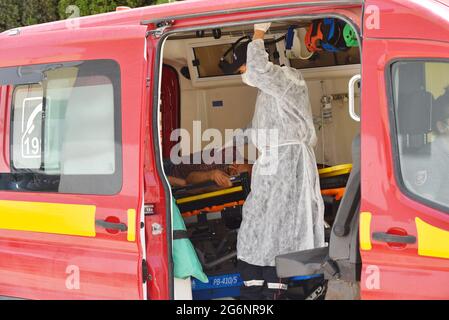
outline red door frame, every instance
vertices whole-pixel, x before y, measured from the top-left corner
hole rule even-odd
[[[441,24],[434,13],[449,14],[448,7],[434,3],[431,11],[427,6],[431,5],[430,1],[421,6],[415,2],[400,1],[368,1],[366,6],[379,9],[380,29],[368,29],[365,24],[362,76],[362,172],[361,237],[362,273],[361,286],[363,299],[446,299],[449,295],[449,261],[441,257],[433,257],[420,254],[419,247],[424,235],[418,234],[416,217],[444,232],[449,232],[449,215],[422,203],[405,193],[400,183],[395,165],[395,153],[392,141],[396,139],[391,117],[388,94],[390,63],[395,60],[419,58],[429,59],[442,58],[449,58],[449,48],[447,32],[440,33],[441,30],[449,30],[449,23]],[[417,238],[417,242],[400,248],[394,245],[374,240],[371,235],[375,232],[386,232],[394,228],[400,228],[408,234]],[[425,25],[427,28],[406,28],[410,25]]]
[[[302,6],[295,7],[285,3],[286,8],[281,8],[262,11],[258,10],[253,12],[249,11],[244,13],[223,14],[218,16],[206,14],[202,17],[189,18],[187,17],[175,22],[174,26],[170,28],[170,32],[163,34],[162,37],[156,37],[153,32],[148,38],[149,55],[153,57],[153,69],[150,65],[150,78],[155,80],[152,87],[148,89],[148,96],[153,99],[151,115],[151,122],[148,126],[147,135],[151,140],[146,142],[145,153],[146,157],[145,164],[145,204],[151,214],[146,215],[147,252],[149,273],[149,285],[148,290],[150,299],[174,299],[174,287],[172,274],[173,264],[171,253],[171,201],[169,201],[170,190],[167,181],[161,179],[162,173],[161,151],[157,140],[152,140],[160,135],[158,131],[158,122],[159,88],[159,84],[161,80],[161,51],[162,45],[167,36],[175,32],[210,29],[212,25],[216,28],[223,24],[243,24],[242,21],[247,21],[264,20],[273,20],[273,16],[281,18],[307,16],[315,18],[332,15],[336,17],[342,17],[351,22],[355,29],[359,30],[361,14],[361,5],[347,5],[341,4],[334,6],[330,5],[326,7]],[[152,234],[151,226],[161,227],[161,233]],[[157,28],[152,23],[149,30]]]

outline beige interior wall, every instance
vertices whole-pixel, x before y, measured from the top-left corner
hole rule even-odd
[[[201,121],[202,130],[210,128],[218,129],[225,138],[225,129],[245,128],[251,122],[256,99],[257,89],[249,87],[243,84],[232,86],[221,86],[218,81],[216,87],[198,88],[192,86],[192,82],[180,75],[181,87],[181,126],[191,133],[191,139],[193,139],[193,121]],[[338,101],[333,101],[333,123],[324,125],[320,130],[317,124],[318,143],[315,151],[318,163],[324,163],[328,165],[333,165],[352,162],[351,151],[352,140],[359,131],[360,125],[349,117],[348,102]],[[186,55],[187,49],[182,41],[168,41],[165,48],[164,62],[173,66],[178,69],[187,64]],[[320,80],[307,81],[313,113],[318,122],[321,115],[321,98],[323,94]],[[343,94],[348,92],[349,77],[343,78],[323,79],[327,94]],[[193,140],[182,146],[186,153],[201,151],[193,148]],[[212,101],[223,101],[223,107],[217,108],[212,107]],[[203,149],[210,142],[203,142],[202,147]],[[356,98],[356,105],[359,105],[359,98]],[[190,144],[191,148],[186,147]]]
[[[205,97],[207,119],[209,128],[216,128],[223,134],[225,133],[225,129],[230,129],[245,128],[250,122],[253,116],[257,92],[257,89],[245,86],[241,86],[237,87],[233,87],[217,88],[205,90]],[[214,101],[223,101],[223,107],[216,108],[212,107]]]
[[[352,120],[349,114],[347,101],[340,100],[332,101],[333,115],[333,119],[332,123],[323,125],[321,129],[316,125],[318,141],[315,151],[317,162],[329,165],[334,165],[352,162],[352,140],[360,131],[360,123]],[[320,81],[308,81],[309,95],[311,101],[312,109],[315,118],[320,118],[322,108],[321,104],[322,90],[322,86]],[[324,86],[327,94],[348,94],[348,83],[351,78],[337,78],[335,79],[324,79]],[[360,106],[360,98],[357,96],[355,100],[356,106]],[[356,108],[356,112],[359,114],[359,108]]]
[[[251,121],[255,105],[257,90],[242,86],[240,87],[231,87],[191,90],[182,90],[181,99],[183,100],[181,104],[181,126],[192,133],[193,131],[193,121],[201,121],[201,127],[202,131],[211,128],[218,129],[223,137],[223,141],[216,141],[218,146],[225,143],[225,129],[232,129],[245,128]],[[213,108],[213,101],[223,101],[223,107],[217,108]],[[206,147],[211,142],[203,141],[202,148]],[[201,150],[190,150],[196,152]]]

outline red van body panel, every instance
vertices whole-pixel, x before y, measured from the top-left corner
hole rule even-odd
[[[367,21],[368,25],[364,25],[363,34],[364,38],[377,38],[426,40],[445,41],[449,41],[449,26],[448,22],[449,10],[448,2],[442,5],[442,1],[409,1],[393,0],[389,1],[375,0],[365,1],[365,15],[374,15],[379,14],[380,28],[371,27],[371,20]]]
[[[122,95],[122,119],[123,167],[123,182],[121,190],[117,195],[105,196],[48,193],[0,192],[0,205],[3,215],[15,215],[13,211],[5,212],[5,201],[13,201],[18,204],[30,204],[32,211],[33,203],[45,205],[50,204],[81,205],[95,208],[95,220],[105,220],[111,216],[126,224],[139,226],[143,189],[142,179],[143,165],[143,154],[141,150],[143,131],[139,129],[144,122],[141,108],[146,68],[144,57],[146,27],[141,26],[133,27],[107,27],[77,30],[55,31],[37,36],[29,35],[7,38],[7,45],[3,46],[0,52],[0,67],[29,65],[36,64],[99,59],[110,59],[119,63],[121,71]],[[142,299],[145,295],[142,283],[142,264],[143,252],[140,235],[140,227],[123,233],[113,234],[96,225],[94,237],[89,237],[35,232],[8,230],[0,230],[0,296],[34,299]],[[10,95],[4,94],[7,87],[2,87],[0,110],[2,137],[2,167],[9,167],[9,157],[5,151],[9,149],[9,123]],[[79,277],[80,287],[68,289],[66,282],[72,274]],[[134,210],[137,221],[129,221],[128,210]],[[131,231],[136,235],[132,241],[127,238]],[[137,50],[128,50],[132,46]]]
[[[363,265],[361,287],[363,299],[447,299],[449,295],[449,257],[443,258],[444,252],[435,253],[432,257],[419,252],[424,242],[435,241],[430,234],[419,234],[417,218],[434,228],[439,235],[449,235],[449,213],[434,209],[406,195],[399,185],[395,165],[397,161],[392,143],[397,135],[392,127],[389,110],[392,106],[387,93],[389,88],[390,65],[393,61],[409,59],[449,59],[449,7],[435,1],[385,1],[369,0],[366,4],[365,16],[362,67],[362,121],[361,125],[362,147],[362,201],[361,206],[362,218],[369,217],[370,222],[361,222],[366,225],[360,229],[363,238],[368,236],[371,248],[363,242],[361,252]],[[371,235],[376,232],[399,234],[416,237],[416,242],[411,244],[399,244],[376,241]],[[366,21],[374,14],[378,14],[380,28],[369,28]]]
[[[366,120],[362,120],[362,202],[361,211],[372,213],[371,232],[386,232],[394,228],[405,230],[407,234],[417,237],[417,243],[400,248],[372,240],[372,249],[368,251],[361,250],[363,266],[361,285],[364,299],[444,299],[449,297],[449,263],[447,259],[419,256],[418,251],[419,240],[415,219],[419,218],[429,224],[442,230],[449,231],[449,215],[436,210],[407,197],[401,192],[395,177],[391,140],[391,132],[386,93],[385,73],[391,60],[399,57],[406,58],[429,57],[428,52],[438,56],[449,58],[448,52],[449,46],[444,49],[437,44],[429,42],[423,43],[429,51],[422,53],[422,46],[413,41],[380,41],[364,40],[364,49],[370,50],[372,57],[365,57],[363,86],[371,88],[363,92],[362,104],[363,108],[362,113]],[[378,287],[371,285],[377,269],[380,283]],[[404,54],[404,50],[409,50],[409,54]]]
[[[145,206],[151,213],[145,213],[145,227],[147,263],[148,271],[148,298],[152,300],[165,300],[173,298],[173,281],[170,277],[172,273],[171,244],[171,236],[169,233],[171,221],[167,212],[170,212],[170,208],[167,204],[166,191],[164,188],[164,182],[160,177],[156,167],[156,158],[161,156],[155,153],[155,144],[157,143],[160,132],[155,133],[154,120],[158,111],[153,109],[153,98],[156,90],[154,85],[148,85],[147,90],[146,101],[145,105],[149,107],[144,110],[145,127],[144,146],[144,202]],[[156,57],[157,40],[148,37],[147,41],[148,61],[155,61]],[[152,75],[150,84],[154,84],[156,68],[155,64],[148,64],[148,75]]]

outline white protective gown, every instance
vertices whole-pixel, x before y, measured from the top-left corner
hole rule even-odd
[[[239,232],[237,249],[238,259],[257,266],[275,266],[275,257],[282,254],[316,248],[324,246],[324,206],[320,190],[319,176],[313,148],[317,141],[306,83],[298,70],[287,67],[281,67],[270,63],[262,40],[255,40],[248,46],[247,67],[246,76],[249,82],[259,89],[254,117],[252,122],[253,142],[261,153],[253,168],[251,191],[243,207],[243,221]],[[279,132],[277,145],[262,145],[254,139],[254,132],[260,129],[275,129]],[[267,174],[266,166],[267,160],[275,163],[276,171],[272,174]],[[277,158],[265,157],[273,152],[277,150]]]

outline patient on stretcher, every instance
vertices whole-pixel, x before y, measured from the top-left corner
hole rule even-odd
[[[210,186],[208,190],[214,187],[224,188],[228,188],[232,187],[231,177],[240,175],[242,173],[247,172],[251,177],[252,169],[252,165],[245,158],[244,163],[238,164],[234,155],[232,164],[207,164],[203,163],[199,164],[183,164],[175,165],[168,159],[164,159],[164,167],[166,175],[169,177],[169,181],[172,187],[182,187],[188,185],[196,185],[203,184],[207,182],[214,182],[216,186]],[[194,158],[192,154],[190,158]]]
[[[233,207],[242,205],[250,191],[250,177],[252,170],[252,165],[246,160],[239,164],[234,156],[229,164],[214,163],[210,164],[203,163],[197,164],[185,164],[175,165],[169,160],[164,160],[164,169],[172,188],[173,195],[183,215],[194,215],[204,212],[220,211],[227,207]]]

